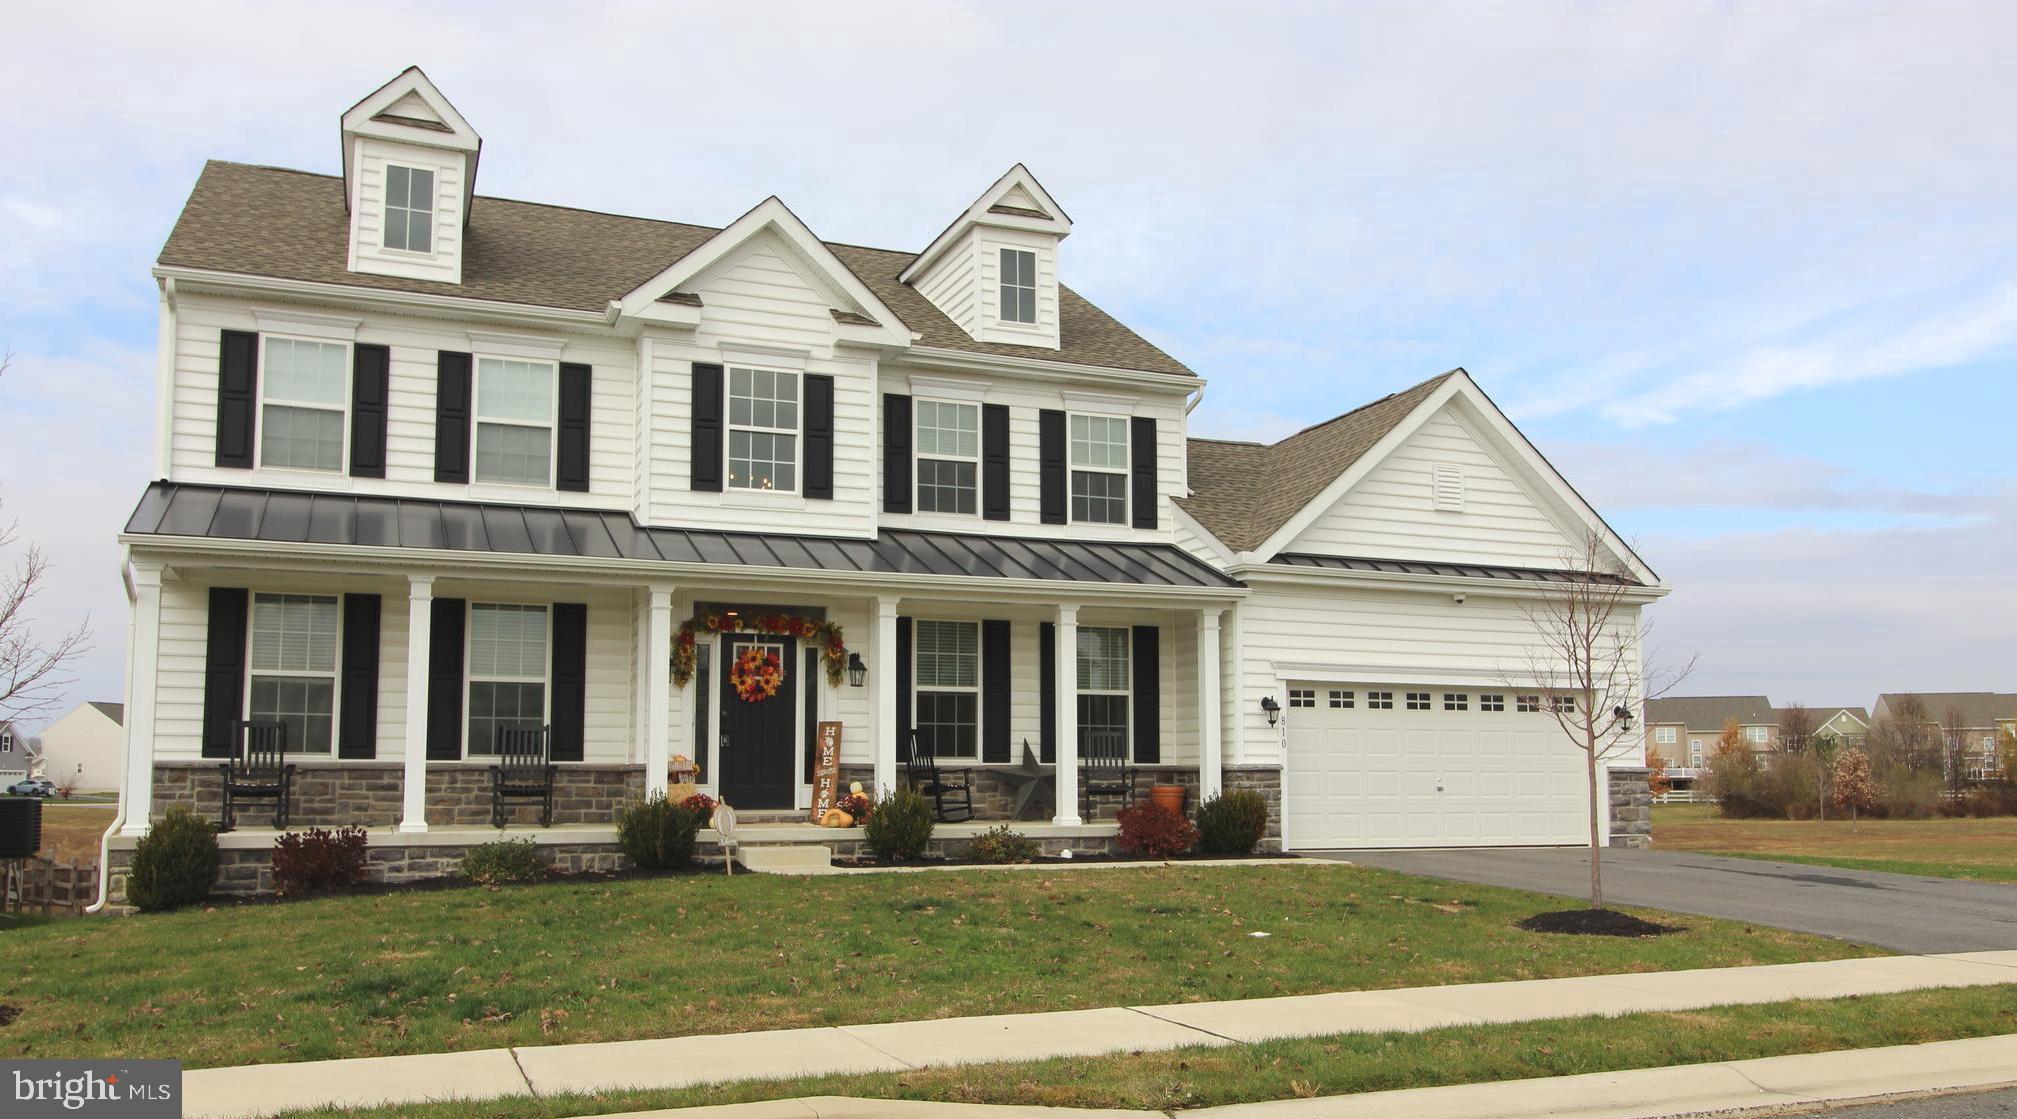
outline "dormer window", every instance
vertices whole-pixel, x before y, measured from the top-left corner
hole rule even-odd
[[[1074,414],[1070,416],[1071,518],[1074,522],[1104,524],[1125,524],[1127,520],[1128,456],[1128,418]]]
[[[260,464],[265,467],[339,472],[343,467],[348,371],[348,348],[340,344],[273,337],[264,338],[264,370],[260,424]]]
[[[383,244],[385,248],[420,253],[431,253],[434,203],[434,171],[389,164],[385,168],[386,186]]]
[[[798,484],[799,378],[796,373],[742,368],[729,369],[728,484],[732,489],[795,492]]]
[[[1036,303],[1036,254],[1030,250],[1002,248],[1000,252],[1000,319],[1005,322],[1035,324],[1037,320]]]

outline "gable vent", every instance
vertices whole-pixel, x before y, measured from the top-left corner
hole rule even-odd
[[[1435,510],[1462,512],[1464,505],[1464,483],[1462,471],[1459,466],[1447,464],[1437,464],[1432,467],[1432,492],[1433,506]]]

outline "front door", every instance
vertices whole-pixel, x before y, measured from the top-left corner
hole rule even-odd
[[[722,799],[738,809],[790,809],[795,805],[796,697],[799,683],[794,665],[795,639],[769,635],[729,634],[722,637],[722,655],[719,661],[721,726],[719,792]],[[774,670],[782,676],[774,694],[739,689],[736,668],[746,654],[754,651],[774,658]]]

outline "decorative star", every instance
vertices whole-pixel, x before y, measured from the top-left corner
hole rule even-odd
[[[1054,768],[1042,765],[1025,738],[1022,760],[1016,765],[994,770],[1000,778],[1018,787],[1011,818],[1022,819],[1027,806],[1040,790],[1047,793],[1051,803],[1055,804],[1055,779]]]

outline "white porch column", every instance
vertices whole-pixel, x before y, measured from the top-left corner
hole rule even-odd
[[[1079,739],[1077,719],[1077,605],[1059,604],[1055,624],[1054,671],[1055,726],[1058,739],[1055,745],[1055,825],[1076,826],[1083,822],[1079,814],[1079,786],[1078,779]]]
[[[126,771],[124,781],[125,815],[120,834],[128,836],[144,836],[150,825],[156,713],[163,564],[135,562],[131,566],[132,596],[128,680],[124,726]]]
[[[1223,756],[1220,715],[1220,662],[1221,652],[1220,609],[1208,608],[1199,613],[1197,641],[1197,680],[1200,775],[1199,800],[1208,799],[1220,793],[1223,783]]]
[[[897,697],[897,625],[899,598],[880,597],[875,600],[874,668],[871,673],[874,689],[873,747],[875,792],[878,797],[898,787]]]
[[[403,809],[398,831],[406,834],[428,831],[426,819],[426,775],[431,647],[431,618],[433,576],[409,575],[409,608],[406,677],[406,718],[404,742]]]
[[[645,674],[646,678],[646,764],[645,787],[647,796],[667,792],[670,754],[671,700],[670,670],[673,634],[672,609],[673,588],[657,584],[649,589]]]

